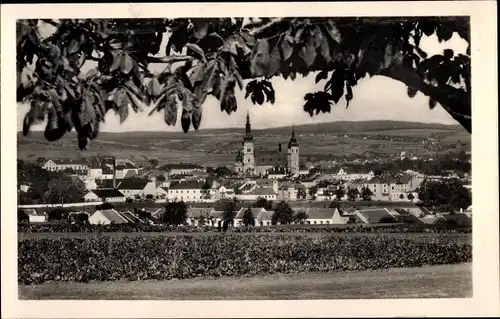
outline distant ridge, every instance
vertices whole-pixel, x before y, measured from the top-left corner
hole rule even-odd
[[[461,133],[467,132],[462,126],[432,123],[393,121],[385,120],[387,121],[343,121],[295,125],[295,131],[299,134],[349,134],[378,132],[396,130],[418,130],[441,131],[447,131]],[[212,134],[243,134],[244,127],[238,128],[202,129],[195,131],[191,131],[186,134],[181,131],[177,132],[149,131],[109,132],[101,132],[96,140],[117,137],[124,138],[128,136],[141,137],[149,137],[189,138],[189,136]],[[252,130],[256,135],[267,134],[274,134],[289,135],[293,126],[283,126],[265,129],[259,129],[253,128]],[[31,138],[40,139],[44,139],[43,135],[43,131],[32,131],[27,137],[23,137],[21,132],[18,132],[18,139],[27,140]],[[64,136],[62,140],[76,139],[76,132],[72,131]]]

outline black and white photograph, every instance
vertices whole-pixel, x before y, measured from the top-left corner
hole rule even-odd
[[[254,16],[210,10],[208,15],[141,17],[141,5],[129,6],[130,17],[86,17],[73,10],[74,16],[15,18],[15,55],[1,64],[16,64],[16,111],[15,160],[18,174],[8,187],[17,186],[17,233],[8,238],[16,243],[17,297],[19,301],[180,300],[186,301],[269,300],[472,299],[475,295],[476,248],[471,237],[479,232],[473,220],[498,214],[498,192],[479,181],[471,161],[488,160],[472,154],[472,120],[478,106],[472,96],[472,59],[475,54],[471,15],[336,15],[332,9],[319,14],[282,14],[265,10]],[[492,201],[489,212],[472,200],[478,192]],[[13,215],[14,197],[11,206],[1,214]]]

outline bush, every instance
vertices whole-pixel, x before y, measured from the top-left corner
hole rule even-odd
[[[18,253],[18,283],[23,284],[37,284],[49,281],[71,281],[78,282],[126,280],[130,281],[152,279],[162,280],[201,277],[240,276],[251,276],[275,273],[293,273],[377,269],[459,263],[472,261],[471,244],[458,244],[449,238],[437,238],[431,242],[423,242],[418,240],[400,237],[374,236],[326,236],[312,240],[307,236],[287,236],[265,235],[245,236],[220,234],[211,236],[127,237],[96,236],[84,238],[67,238],[26,240],[19,242]]]

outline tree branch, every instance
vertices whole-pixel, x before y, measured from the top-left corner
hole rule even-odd
[[[395,66],[382,70],[379,74],[399,81],[423,93],[436,101],[456,120],[470,133],[472,133],[471,122],[471,103],[470,96],[465,91],[449,86],[445,86],[435,87],[425,83],[421,77],[413,70],[399,66]]]
[[[147,59],[147,62],[154,63],[170,63],[186,61],[192,61],[194,58],[191,56],[173,56],[157,57],[153,57],[149,56],[145,59]]]

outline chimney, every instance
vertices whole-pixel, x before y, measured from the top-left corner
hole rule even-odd
[[[116,157],[113,157],[113,189],[116,189]]]

